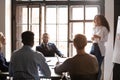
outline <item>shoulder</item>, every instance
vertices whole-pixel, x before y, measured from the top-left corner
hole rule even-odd
[[[106,30],[108,29],[104,26],[102,26],[103,31],[104,30]]]
[[[40,49],[43,48],[43,44],[41,44],[37,46],[36,45],[36,49]]]
[[[41,44],[37,46],[35,47],[40,47],[44,45],[41,43]]]
[[[74,59],[74,57],[70,58],[69,58],[64,61],[64,64],[68,64],[72,62]]]
[[[50,42],[47,44],[50,46],[55,46],[55,44]]]
[[[103,30],[106,34],[107,33],[109,32],[107,28],[104,26],[102,28],[102,32]]]
[[[17,49],[13,51],[12,56],[20,52],[21,49]]]
[[[47,44],[51,45],[55,45],[56,44],[50,42]]]
[[[45,60],[45,59],[44,55],[40,52],[36,51],[34,51],[32,55],[33,56],[35,60],[40,61],[38,60],[42,61],[40,60]]]
[[[34,51],[34,54],[37,56],[43,56],[43,54],[42,53],[38,51]]]
[[[95,55],[89,54],[88,54],[90,59],[96,61],[97,61],[97,59]]]

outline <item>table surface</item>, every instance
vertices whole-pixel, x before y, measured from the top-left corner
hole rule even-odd
[[[45,57],[51,71],[51,77],[49,78],[61,78],[61,75],[56,74],[54,70],[54,68],[57,62],[61,62],[60,63],[64,62],[67,58],[53,57]],[[9,72],[0,72],[0,76],[9,76]],[[39,77],[43,78],[47,78],[49,77],[41,76]]]

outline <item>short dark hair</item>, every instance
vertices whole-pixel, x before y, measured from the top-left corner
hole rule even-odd
[[[26,45],[31,45],[31,47],[34,43],[34,33],[30,31],[27,31],[23,32],[21,36],[23,44]]]

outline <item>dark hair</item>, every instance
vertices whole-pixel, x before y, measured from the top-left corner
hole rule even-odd
[[[33,46],[34,42],[34,33],[30,31],[26,31],[22,33],[21,38],[22,36],[22,41],[24,45],[28,45]]]
[[[100,21],[101,21],[101,25],[107,28],[108,32],[110,31],[109,23],[108,22],[104,15],[97,15],[94,17],[99,17]]]

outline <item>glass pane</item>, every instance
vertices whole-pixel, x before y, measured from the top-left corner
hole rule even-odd
[[[86,47],[85,48],[86,53],[88,53],[89,54],[91,49],[92,43],[87,43]]]
[[[17,40],[20,40],[21,38],[21,33],[27,30],[27,25],[17,25],[16,30],[16,36]]]
[[[70,40],[74,40],[73,39],[76,34],[83,34],[84,28],[83,27],[83,23],[82,22],[76,23],[78,22],[74,23],[76,22],[70,24],[70,34],[71,32],[70,36]]]
[[[86,20],[93,20],[95,15],[99,14],[98,13],[98,7],[96,7],[86,6],[85,9],[86,14],[85,12],[86,18]]]
[[[23,45],[21,41],[16,41],[16,49],[20,49],[22,45]]]
[[[93,22],[86,22],[85,25],[85,34],[87,38],[87,40],[90,40],[91,41],[92,34],[93,28],[94,27]]]
[[[67,42],[57,42],[58,48],[62,54],[64,54],[65,57],[67,57]]]
[[[27,30],[27,25],[17,25],[16,30],[16,49],[18,49],[22,46],[21,39],[21,33]]]
[[[58,25],[58,31],[57,29],[58,36],[57,34],[58,38],[58,41],[67,41],[67,37],[68,33],[67,35],[68,31],[67,25]]]
[[[23,8],[22,11],[22,24],[27,24],[28,18],[27,19],[28,15],[28,11],[27,8]]]
[[[74,43],[69,43],[69,57],[73,57],[73,56],[77,54],[75,53],[77,53],[73,44]]]
[[[56,34],[57,36],[56,31],[56,25],[46,25],[46,30],[47,28],[46,32],[49,34],[50,38],[50,41],[54,42],[55,40],[56,42]]]
[[[46,21],[47,25],[49,22],[50,24],[53,23],[55,24],[56,22],[56,8],[53,6],[47,6],[46,11]]]
[[[32,25],[32,30],[30,31],[34,32],[35,36],[34,35],[35,41],[39,41],[39,25]]]
[[[84,10],[83,6],[71,6],[70,9],[71,10],[70,13],[70,19],[73,20],[83,20],[84,18]]]
[[[45,9],[42,5],[41,10],[41,14],[39,15],[43,16],[41,18],[41,23],[40,21],[41,25],[40,29],[41,27],[41,34],[43,34],[45,30],[45,25],[46,27],[45,22],[45,10],[44,12]]]
[[[40,19],[39,15],[40,13],[39,12],[39,8],[32,8],[32,24],[35,23],[39,24],[39,17]]]
[[[33,48],[35,51],[36,46],[39,45],[39,25],[32,25],[32,30],[30,31],[34,32],[34,44]]]
[[[66,6],[61,7],[63,6],[58,6],[61,8],[57,8],[57,23],[61,24],[62,22],[62,24],[65,23],[67,24],[68,22],[68,10]]]
[[[28,18],[27,19],[27,15],[28,17],[27,12],[28,14],[26,6],[18,6],[16,10],[16,21],[17,25],[26,24],[27,24],[27,20]]]

